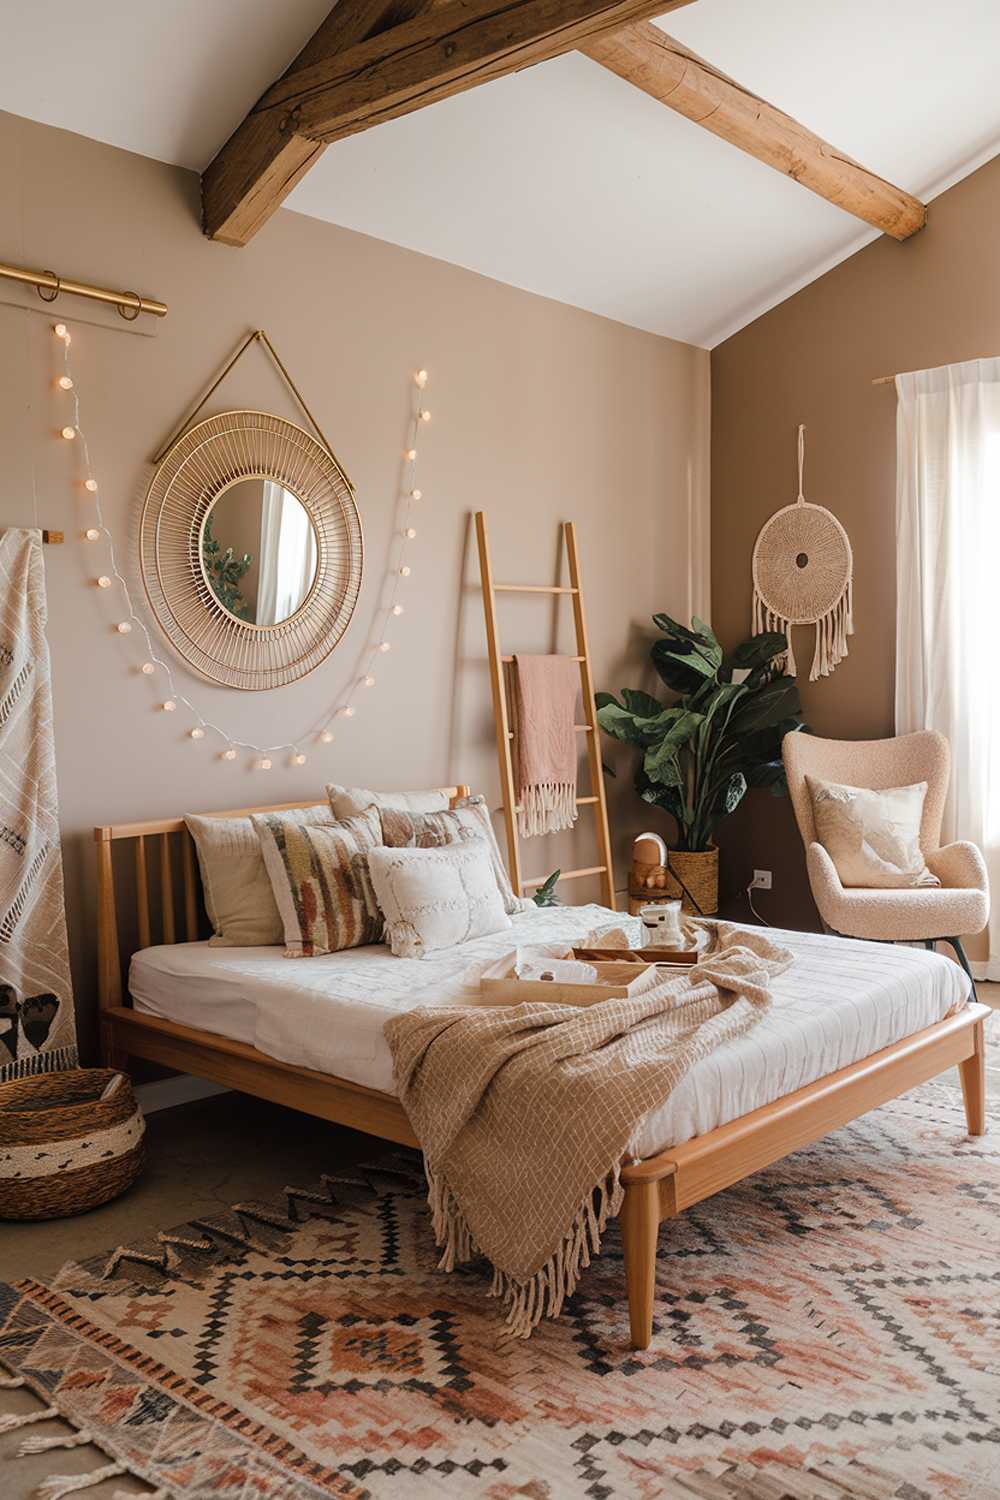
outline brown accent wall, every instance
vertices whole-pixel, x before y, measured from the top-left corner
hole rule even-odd
[[[75,543],[89,512],[79,481],[80,444],[61,443],[52,319],[7,304],[35,300],[0,284],[0,524],[63,527],[68,544],[46,552],[58,765],[72,951],[84,1043],[94,1037],[92,825],[318,795],[327,779],[378,786],[415,786],[467,781],[499,800],[478,574],[467,518],[479,506],[489,511],[498,578],[551,581],[560,519],[577,520],[598,685],[637,681],[651,612],[707,610],[708,354],[292,212],[282,210],[245,251],[210,243],[198,231],[198,180],[190,173],[0,113],[0,257],[162,297],[171,313],[149,339],[118,331],[116,317],[68,300],[58,311],[74,328],[73,356],[106,511],[123,557],[130,558],[150,456],[249,327],[266,327],[356,484],[366,533],[367,566],[362,597],[350,632],[323,668],[297,685],[272,693],[242,694],[205,684],[178,667],[179,682],[206,714],[250,739],[284,739],[337,697],[370,636],[393,526],[410,370],[428,367],[433,421],[422,443],[422,505],[405,616],[358,716],[300,772],[279,759],[269,774],[218,761],[216,743],[184,740],[185,714],[157,714],[163,687],[136,674],[138,636],[124,645],[110,630],[122,601],[91,586],[101,552]],[[506,600],[502,624],[509,649],[572,649],[568,630],[555,631],[547,600]],[[252,404],[294,416],[270,365],[254,350],[210,409]],[[526,874],[594,861],[589,812],[582,812],[579,836],[528,851]],[[612,787],[612,817],[622,880],[629,838],[646,818],[624,777]],[[581,882],[567,899],[592,899],[597,889]]]
[[[1000,159],[995,159],[931,203],[927,229],[903,244],[881,238],[716,348],[712,355],[712,584],[714,624],[727,644],[749,632],[751,596],[750,561],[755,537],[765,518],[796,495],[796,425],[807,423],[806,496],[833,509],[849,531],[855,558],[855,630],[848,658],[829,679],[810,685],[811,629],[802,626],[795,634],[796,656],[805,669],[800,681],[807,720],[817,733],[852,739],[893,733],[895,597],[895,402],[893,386],[871,386],[872,377],[992,355],[1000,350]],[[790,805],[757,794],[723,827],[724,883],[731,895],[744,887],[754,866],[774,869],[774,892],[758,896],[759,908],[770,920],[799,927],[817,924]]]

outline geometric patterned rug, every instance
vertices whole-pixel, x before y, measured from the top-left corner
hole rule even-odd
[[[418,1156],[401,1152],[273,1204],[242,1204],[136,1246],[64,1268],[50,1287],[31,1281],[0,1287],[0,1362],[118,1463],[176,1500],[380,1500],[516,1500],[649,1500],[660,1495],[720,1500],[996,1500],[1000,1495],[1000,1168],[996,1136],[969,1140],[957,1090],[942,1081],[922,1087],[681,1215],[661,1230],[654,1338],[642,1354],[630,1350],[620,1241],[615,1226],[559,1321],[542,1323],[530,1341],[498,1342],[499,1319],[482,1266],[438,1273]]]

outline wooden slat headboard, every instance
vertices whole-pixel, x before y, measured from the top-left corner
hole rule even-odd
[[[200,934],[201,884],[194,844],[183,817],[170,818],[94,827],[97,850],[97,934],[99,1011],[131,1004],[128,995],[123,996],[123,979],[133,953],[156,942],[164,944],[197,940]],[[118,914],[115,890],[116,864],[113,853],[116,844],[133,843],[134,873],[133,877],[136,905],[135,941],[126,936]],[[325,799],[315,799],[206,813],[198,816],[246,817],[253,813],[281,812],[316,806]],[[175,907],[174,848],[179,840],[183,934]],[[436,788],[451,801],[470,794],[467,785]],[[158,910],[150,899],[151,874],[160,889]],[[119,860],[118,875],[125,875]]]

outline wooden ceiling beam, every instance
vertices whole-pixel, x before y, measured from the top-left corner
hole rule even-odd
[[[901,241],[925,226],[927,209],[917,198],[881,178],[838,150],[776,107],[759,98],[649,22],[642,22],[590,40],[579,48],[587,56],[692,121],[796,181],[842,209]]]
[[[340,36],[337,15],[347,0],[341,0],[287,73],[269,89],[212,161],[202,177],[203,227],[208,236],[232,245],[246,245],[320,155],[324,145],[538,62],[581,47],[602,34],[680,7],[688,0],[452,0],[420,10],[395,24],[392,6],[385,6],[386,30],[370,30],[358,41],[354,25]],[[350,0],[352,11],[379,11],[377,0]]]

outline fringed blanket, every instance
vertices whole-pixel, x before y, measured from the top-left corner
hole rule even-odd
[[[77,1048],[64,907],[48,650],[45,637],[46,603],[40,532],[13,528],[0,535],[0,1081],[77,1065]]]
[[[576,822],[577,752],[574,712],[580,689],[580,669],[576,659],[556,655],[538,656],[520,655],[514,656],[515,782],[518,805],[518,827],[524,838],[571,827]]]
[[[624,1190],[619,1180],[622,1159],[641,1119],[664,1101],[695,1062],[752,1027],[771,1003],[770,978],[790,966],[791,954],[760,935],[718,923],[712,953],[688,974],[655,985],[636,999],[605,1001],[586,1009],[537,1002],[499,1009],[449,1006],[415,1009],[388,1022],[384,1031],[392,1053],[396,1088],[424,1152],[434,1229],[445,1271],[480,1252],[494,1265],[493,1293],[505,1299],[509,1331],[526,1338],[544,1315],[557,1316],[600,1243],[607,1219],[620,1211]]]

